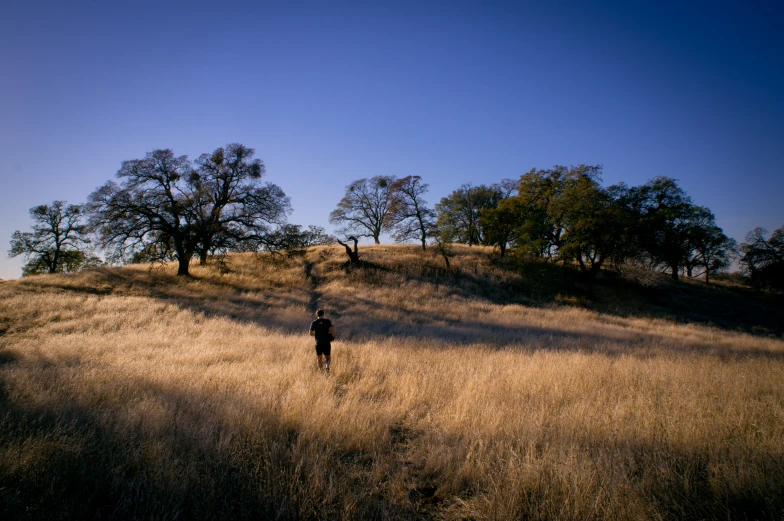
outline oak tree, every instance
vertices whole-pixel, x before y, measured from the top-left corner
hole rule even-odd
[[[189,275],[189,262],[197,252],[204,258],[218,240],[246,249],[263,248],[271,233],[270,225],[284,223],[290,208],[289,200],[277,185],[259,183],[264,171],[261,161],[252,160],[253,149],[234,144],[199,157],[196,170],[186,156],[175,156],[171,150],[154,150],[141,159],[124,161],[117,175],[120,183],[109,181],[89,195],[90,224],[100,243],[114,260],[149,259],[175,259],[178,263],[177,275]]]
[[[238,144],[230,144],[211,153],[202,155],[196,160],[197,169],[190,174],[187,184],[189,192],[192,196],[192,210],[198,236],[197,251],[201,264],[205,264],[209,253],[218,248],[248,249],[253,250],[278,247],[276,241],[284,234],[272,232],[277,228],[284,225],[291,210],[290,202],[280,187],[271,183],[260,183],[266,169],[261,159],[253,159],[254,149]]]
[[[437,226],[444,241],[464,243],[470,245],[487,244],[487,230],[483,223],[481,214],[483,210],[497,207],[501,195],[497,189],[485,185],[473,186],[469,184],[465,184],[446,197],[442,198],[436,206],[437,216]]]

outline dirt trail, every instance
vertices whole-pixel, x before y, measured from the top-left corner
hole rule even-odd
[[[308,304],[308,310],[314,314],[318,308],[318,302],[322,295],[317,289],[319,283],[319,279],[312,272],[314,265],[315,264],[305,259],[304,264],[305,277],[310,281],[311,288],[310,291],[310,296]]]

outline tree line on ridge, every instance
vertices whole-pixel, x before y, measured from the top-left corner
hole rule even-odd
[[[233,143],[192,160],[168,150],[154,150],[141,159],[123,161],[115,177],[90,194],[86,203],[73,205],[58,201],[29,209],[35,223],[31,232],[16,231],[12,236],[9,256],[25,255],[24,275],[75,271],[104,263],[94,251],[100,248],[107,263],[116,264],[176,260],[179,275],[188,275],[192,258],[204,264],[212,254],[235,251],[301,251],[312,245],[340,242],[353,260],[358,260],[357,241],[364,236],[378,244],[383,233],[400,243],[415,241],[425,251],[430,244],[442,250],[450,243],[493,246],[502,257],[509,253],[550,262],[574,263],[591,279],[605,266],[631,263],[647,269],[669,273],[674,280],[681,276],[710,278],[728,269],[735,258],[754,287],[784,290],[784,226],[770,235],[762,228],[753,229],[740,245],[723,233],[710,209],[695,204],[673,178],[657,177],[640,186],[615,185],[605,188],[601,183],[601,166],[584,165],[532,170],[515,179],[505,179],[492,185],[462,185],[431,207],[425,199],[429,187],[420,176],[376,176],[351,182],[328,219],[337,226],[336,236],[329,236],[322,227],[288,224],[291,202],[279,186],[262,180],[266,169],[252,148]]]

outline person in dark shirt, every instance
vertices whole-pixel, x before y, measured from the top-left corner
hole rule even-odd
[[[324,318],[324,309],[319,309],[316,313],[317,319],[312,322],[310,328],[310,336],[314,336],[316,342],[315,346],[319,369],[324,370],[329,373],[331,357],[331,341],[335,339],[335,335],[333,325],[329,319]]]

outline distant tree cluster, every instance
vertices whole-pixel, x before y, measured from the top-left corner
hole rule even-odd
[[[262,182],[265,169],[261,160],[253,158],[254,150],[239,144],[229,144],[192,162],[185,156],[175,156],[171,150],[154,150],[141,159],[124,161],[117,173],[118,182],[109,181],[90,194],[86,205],[68,205],[60,201],[30,209],[36,224],[30,233],[14,232],[9,256],[26,255],[24,274],[72,271],[100,263],[90,248],[94,245],[100,247],[110,262],[178,261],[178,275],[188,275],[190,261],[197,255],[203,265],[209,256],[219,251],[293,250],[331,241],[322,228],[315,227],[303,228],[285,222],[292,207],[283,190],[275,184]]]
[[[427,202],[422,198],[428,189],[428,185],[422,182],[420,176],[410,176],[400,179],[390,176],[376,176],[355,181],[346,187],[345,194],[329,217],[330,222],[339,226],[338,235],[352,238],[369,237],[378,245],[380,235],[385,231],[390,231],[397,242],[418,241],[426,250],[428,240],[435,230],[435,212],[427,207]]]
[[[601,185],[601,166],[578,165],[531,171],[521,176],[513,191],[508,180],[498,185],[460,188],[437,204],[439,228],[453,240],[470,244],[496,245],[502,255],[510,247],[534,257],[550,260],[575,261],[589,277],[595,277],[606,262],[636,262],[648,268],[668,272],[676,280],[680,274],[709,277],[729,266],[736,244],[715,224],[715,217],[709,209],[695,205],[673,179],[662,177],[656,178],[641,186],[631,187],[621,184],[606,188]]]
[[[769,239],[764,239],[767,232],[764,228],[756,228],[747,234],[745,242],[740,244],[740,264],[750,277],[752,285],[758,288],[766,288],[784,290],[784,226],[772,232]]]
[[[609,260],[614,264],[633,263],[651,270],[668,272],[674,280],[683,275],[710,279],[730,266],[738,251],[736,242],[725,235],[708,208],[696,205],[673,178],[658,177],[640,186],[630,187],[624,184],[602,187],[600,166],[579,165],[529,171],[517,180],[505,179],[493,185],[463,185],[441,200],[431,210],[423,197],[428,187],[417,175],[399,179],[389,176],[361,179],[350,184],[329,220],[342,227],[337,231],[355,241],[353,255],[357,256],[356,237],[371,237],[378,243],[381,232],[388,232],[397,242],[418,241],[425,250],[429,241],[441,247],[451,242],[496,247],[502,257],[510,249],[518,254],[550,261],[573,262],[592,279]],[[760,232],[749,242],[754,246],[742,245],[744,256],[741,260],[759,286],[775,287],[782,251],[779,231],[766,242]]]

